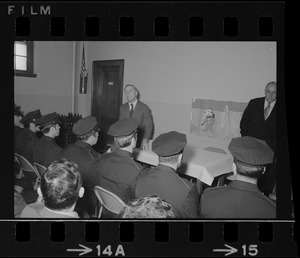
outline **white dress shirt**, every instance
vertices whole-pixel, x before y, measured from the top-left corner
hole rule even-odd
[[[267,119],[270,114],[276,102],[276,100],[270,103],[270,107],[267,117]],[[268,102],[269,101],[265,100],[264,105],[264,109],[268,106]]]

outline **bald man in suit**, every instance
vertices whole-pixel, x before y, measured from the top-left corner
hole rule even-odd
[[[119,119],[123,119],[129,117],[135,118],[138,122],[138,132],[137,147],[140,147],[148,151],[149,147],[148,143],[152,133],[153,128],[153,124],[151,112],[149,107],[138,99],[139,92],[135,86],[131,84],[127,84],[124,89],[125,96],[128,102],[121,105],[120,108],[120,112]]]
[[[241,119],[240,126],[242,136],[250,136],[259,139],[265,140],[270,147],[275,153],[274,160],[276,160],[276,96],[277,86],[276,82],[272,81],[267,84],[265,88],[265,97],[257,98],[250,100],[245,110]],[[263,192],[268,195],[272,192],[276,182],[276,171],[275,162],[271,163],[273,164],[267,166],[267,169],[264,175],[259,179],[258,185]]]

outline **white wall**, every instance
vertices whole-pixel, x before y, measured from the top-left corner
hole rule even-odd
[[[156,131],[178,130],[188,134],[190,127],[190,116],[192,99],[196,98],[220,100],[229,100],[239,102],[247,102],[252,98],[264,95],[264,87],[269,81],[276,80],[276,42],[270,42],[88,42],[89,51],[88,58],[88,68],[91,74],[93,60],[125,59],[124,74],[124,84],[131,83],[137,86],[141,94],[141,100],[150,106],[153,114]],[[87,102],[89,107],[91,99],[88,95]]]
[[[189,133],[192,98],[220,100],[229,100],[239,102],[248,102],[251,98],[263,96],[265,85],[270,81],[276,81],[276,42],[270,42],[132,42],[93,42],[35,42],[35,68],[38,78],[15,77],[15,101],[26,112],[39,108],[43,114],[54,111],[64,114],[74,111],[85,116],[90,114],[91,108],[92,62],[96,60],[102,60],[125,59],[124,84],[131,83],[136,85],[140,91],[142,101],[149,105],[152,111],[155,127],[157,132],[173,130]],[[85,47],[86,62],[88,73],[88,85],[87,94],[79,94],[79,78],[83,43]]]
[[[21,106],[23,111],[26,113],[36,109],[40,109],[42,114],[50,113],[54,111],[61,114],[66,114],[72,110],[72,94],[73,62],[73,42],[45,42],[39,41],[34,43],[34,71],[37,75],[37,78],[15,76],[15,83],[14,87],[15,93],[15,103]]]

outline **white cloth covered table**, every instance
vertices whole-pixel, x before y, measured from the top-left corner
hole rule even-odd
[[[188,144],[184,150],[183,157],[183,161],[181,166],[178,170],[178,173],[182,173],[186,175],[191,176],[198,179],[202,182],[208,185],[211,185],[215,177],[231,172],[232,170],[233,157],[228,150],[228,146],[229,142],[212,139],[205,137],[194,137],[188,139]],[[134,149],[133,155],[135,159],[141,162],[156,166],[159,162],[157,154],[151,151],[147,151],[138,149]],[[151,143],[150,146],[151,149]]]

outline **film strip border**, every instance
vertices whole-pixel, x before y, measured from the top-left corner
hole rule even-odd
[[[16,222],[0,223],[2,231],[1,238],[1,255],[9,256],[11,255],[24,257],[29,256],[80,256],[84,255],[93,256],[136,256],[140,257],[149,256],[170,256],[183,257],[196,256],[200,257],[207,256],[231,256],[286,257],[298,257],[298,252],[294,224],[289,222],[279,222],[275,223],[267,222],[198,222],[137,221],[103,221],[99,222],[95,221],[80,222],[76,221],[38,221],[32,222],[28,221]]]
[[[0,22],[8,26],[1,26],[0,33],[6,37],[7,47],[13,40],[58,40],[103,41],[107,40],[128,41],[136,40],[169,41],[173,40],[178,41],[278,41],[278,62],[282,64],[284,43],[284,4],[280,2],[243,2],[217,3],[199,2],[149,3],[95,2],[65,2],[61,3],[45,2],[18,2],[0,3]],[[1,256],[109,256],[284,256],[298,256],[295,226],[294,222],[287,221],[269,222],[165,222],[131,222],[103,221],[99,222],[67,221],[63,222],[41,221],[0,221],[1,237]],[[279,67],[279,80],[283,81],[283,69]],[[278,186],[278,190],[282,194],[285,188]],[[11,58],[8,54],[4,61]]]
[[[223,2],[203,3],[195,1],[187,2],[142,2],[116,2],[112,4],[107,2],[89,2],[85,4],[81,2],[73,2],[53,3],[44,1],[43,3],[14,3],[2,5],[1,15],[7,18],[7,22],[15,24],[13,33],[16,39],[61,40],[128,40],[234,40],[238,39],[249,40],[267,40],[282,39],[283,34],[284,5],[280,2],[265,2],[259,3],[243,2],[229,3]]]
[[[162,16],[153,18],[153,36],[159,39],[169,38],[171,26],[169,17]],[[136,39],[136,27],[135,18],[131,16],[129,17],[119,17],[119,38]],[[188,35],[191,38],[200,38],[204,36],[206,32],[206,30],[203,17],[197,16],[188,18],[187,24],[188,23],[187,29]],[[49,20],[49,30],[50,36],[54,38],[67,36],[66,25],[66,17],[51,17]],[[84,36],[90,38],[101,38],[103,34],[100,34],[100,17],[86,17],[84,20]],[[259,37],[266,39],[273,36],[274,28],[273,17],[265,17],[263,16],[258,18],[257,25],[257,33]],[[222,24],[224,37],[234,38],[239,36],[240,27],[239,19],[236,17],[224,17]],[[30,17],[24,17],[20,16],[16,18],[16,28],[15,32],[17,37],[29,37],[31,34],[31,21]]]

